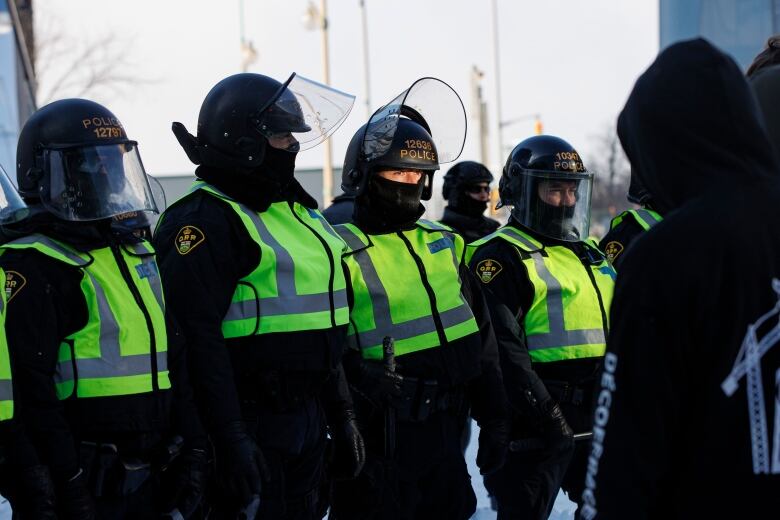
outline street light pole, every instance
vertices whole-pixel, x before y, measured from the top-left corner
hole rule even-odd
[[[363,46],[364,68],[364,83],[365,99],[366,119],[368,120],[371,115],[370,92],[370,80],[369,55],[367,21],[367,17],[365,4],[365,0],[360,0],[360,4],[362,21],[362,34]]]
[[[320,0],[321,43],[322,53],[323,81],[326,85],[330,86],[329,61],[328,28],[327,8],[327,4],[326,0]],[[333,177],[332,162],[332,143],[329,137],[325,142],[325,146],[323,172],[323,207],[331,202],[332,196]]]
[[[500,62],[499,47],[498,20],[498,11],[497,0],[492,0],[492,10],[493,42],[494,73],[495,81],[496,108],[497,140],[498,141],[497,148],[498,154],[496,160],[497,171],[500,169],[503,155],[503,134],[501,122],[502,116]]]

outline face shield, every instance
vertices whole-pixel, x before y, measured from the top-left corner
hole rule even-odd
[[[73,221],[84,221],[99,220],[134,211],[158,211],[135,141],[116,144],[73,147],[54,147],[45,149],[43,154],[45,175],[40,184],[40,200],[49,212],[64,220]]]
[[[0,165],[0,225],[12,224],[22,220],[28,216],[29,212],[27,206],[21,198],[4,170]]]
[[[518,195],[518,199],[505,202],[513,206],[512,215],[519,223],[544,236],[565,241],[581,241],[588,237],[589,229],[590,209],[593,174],[585,172],[575,173],[559,173],[519,169],[512,180],[511,192]]]
[[[274,147],[292,152],[296,152],[312,148],[322,142],[334,132],[347,117],[354,103],[355,97],[293,73],[270,103],[262,108],[253,120],[256,130],[269,140]]]
[[[367,124],[362,146],[363,156],[367,162],[375,161],[390,151],[400,118],[404,115],[427,129],[435,144],[438,164],[448,163],[457,159],[463,150],[466,134],[466,113],[460,97],[449,85],[438,79],[429,77],[419,79],[389,103],[375,112]],[[405,143],[410,150],[414,150],[418,143]]]

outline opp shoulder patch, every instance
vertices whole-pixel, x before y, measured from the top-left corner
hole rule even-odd
[[[175,238],[175,245],[179,254],[186,255],[196,247],[205,241],[205,235],[200,229],[194,226],[184,226],[177,234]]]
[[[604,252],[605,255],[610,262],[613,262],[624,250],[623,244],[617,241],[611,241],[606,244]]]
[[[495,260],[491,259],[486,259],[477,263],[475,270],[478,277],[481,282],[486,284],[490,282],[501,272],[502,268],[501,264]]]
[[[26,278],[19,272],[8,270],[10,271],[5,271],[6,276],[5,291],[6,301],[10,302],[13,298],[26,284]]]

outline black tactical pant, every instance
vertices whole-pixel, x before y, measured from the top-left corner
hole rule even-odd
[[[541,448],[518,452],[509,452],[506,463],[502,469],[484,479],[485,487],[498,503],[498,520],[546,520],[549,516],[560,488],[566,492],[569,499],[580,505],[590,448],[590,441],[579,441],[575,443],[546,444]],[[561,408],[567,421],[576,434],[592,430],[591,394],[588,388],[579,393],[574,403],[568,397],[562,400],[554,388],[548,387],[554,399],[561,401]],[[511,439],[534,437],[540,434],[520,422],[514,425]]]
[[[470,518],[476,508],[476,500],[461,448],[462,417],[447,411],[432,413],[425,421],[415,422],[401,421],[396,424],[396,436],[395,457],[389,461],[384,455],[384,429],[383,415],[380,410],[369,418],[362,429],[367,447],[367,462],[357,479],[335,482],[330,519],[339,520],[387,520],[438,519],[457,520]]]
[[[282,412],[256,409],[247,419],[249,431],[253,433],[270,471],[270,481],[264,483],[256,518],[264,520],[312,520],[322,518],[318,512],[320,487],[322,479],[326,441],[326,423],[323,410],[317,398],[310,398],[293,409]],[[211,487],[214,492],[212,511],[208,519],[234,519],[238,517],[241,507],[231,502],[219,492],[219,483],[215,482]]]

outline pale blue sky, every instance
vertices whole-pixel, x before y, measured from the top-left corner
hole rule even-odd
[[[596,147],[595,136],[613,123],[637,76],[649,65],[658,50],[658,9],[657,0],[498,0],[503,114],[505,120],[529,113],[541,112],[545,132],[566,138],[587,158]],[[170,132],[170,121],[181,121],[194,133],[201,100],[215,82],[240,69],[239,30],[239,0],[170,0],[36,0],[35,6],[40,36],[53,24],[75,41],[92,41],[111,33],[119,40],[128,42],[128,71],[143,81],[125,96],[97,93],[91,97],[108,105],[122,120],[131,138],[138,140],[147,170],[154,174],[190,172],[193,168]],[[489,106],[491,167],[496,165],[494,76],[490,0],[367,0],[371,67],[371,98],[374,109],[391,98],[420,76],[436,76],[452,84],[471,114],[470,70],[473,64],[485,72],[483,91]],[[258,61],[249,69],[284,80],[293,70],[312,79],[321,80],[320,33],[306,30],[301,21],[307,0],[244,0],[246,34],[259,51]],[[331,81],[334,87],[358,95],[355,108],[345,124],[333,137],[334,165],[339,166],[350,135],[365,121],[362,43],[358,0],[329,0]],[[534,132],[530,121],[504,129],[506,146]],[[321,147],[299,155],[299,166],[321,166],[323,156]],[[478,137],[470,130],[462,159],[478,159]],[[58,66],[72,66],[65,58]]]

